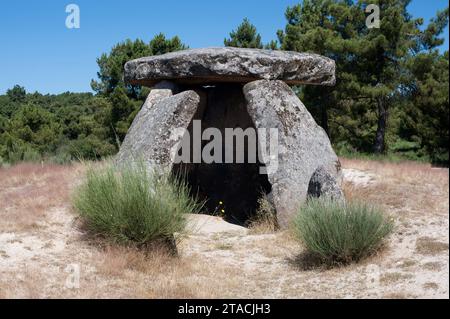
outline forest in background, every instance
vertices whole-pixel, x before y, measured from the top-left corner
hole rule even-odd
[[[346,157],[361,156],[424,161],[449,166],[449,53],[438,51],[444,42],[442,35],[448,23],[448,8],[440,12],[430,21],[412,17],[407,9],[410,0],[370,0],[380,6],[381,15],[380,28],[368,29],[366,25],[367,14],[364,10],[369,1],[336,0],[306,0],[301,4],[286,9],[286,28],[277,32],[277,39],[263,44],[255,26],[247,18],[223,40],[226,46],[319,53],[335,60],[337,81],[335,87],[295,87],[296,92],[317,121],[327,132],[338,154]],[[179,37],[167,38],[161,32],[148,43],[140,39],[121,42],[98,58],[98,79],[90,81],[94,93],[65,93],[57,95],[46,95],[26,92],[26,88],[16,85],[0,97],[0,164],[24,161],[49,161],[64,163],[79,159],[98,159],[115,154],[129,127],[150,89],[123,83],[123,66],[129,60],[145,56],[156,55],[188,48]]]

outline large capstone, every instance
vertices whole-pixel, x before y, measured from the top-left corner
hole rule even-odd
[[[184,178],[192,189],[192,195],[206,202],[205,211],[211,214],[223,214],[228,221],[244,225],[256,215],[258,208],[258,198],[267,198],[275,209],[280,227],[287,227],[300,205],[310,197],[330,197],[338,200],[343,199],[340,175],[340,164],[326,133],[316,122],[292,89],[286,84],[305,84],[330,85],[334,83],[334,61],[318,55],[302,53],[251,49],[223,48],[209,48],[182,51],[130,61],[125,66],[125,78],[129,83],[153,87],[144,105],[133,121],[117,156],[117,162],[124,163],[143,159],[151,170],[171,172]],[[252,145],[249,133],[241,147],[235,140],[231,145],[226,143],[227,135],[226,131],[231,129],[249,132],[253,129],[256,134]],[[218,134],[221,140],[218,148],[211,148],[211,142],[216,140]],[[226,161],[227,151],[231,148],[233,162]],[[205,153],[211,155],[208,160],[203,157]]]
[[[234,48],[227,47],[225,48],[215,48],[193,49],[169,53],[160,55],[141,58],[127,62],[125,66],[125,80],[132,84],[137,85],[151,86],[164,79],[187,84],[201,84],[225,82],[246,83],[261,79],[280,80],[293,85],[305,84],[326,85],[335,85],[335,64],[333,60],[316,54],[281,51]]]

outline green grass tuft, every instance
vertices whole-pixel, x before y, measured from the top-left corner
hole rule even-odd
[[[169,176],[157,176],[149,172],[143,163],[140,163],[119,168],[111,164],[99,169],[90,168],[87,173],[86,180],[76,191],[73,201],[74,207],[84,219],[89,230],[95,234],[105,237],[115,242],[123,244],[133,244],[140,246],[162,241],[172,241],[174,233],[182,233],[186,225],[186,213],[198,213],[202,207],[189,195],[189,188],[184,182]]]
[[[346,203],[331,200],[324,197],[324,199],[309,199],[307,203],[300,209],[294,221],[294,229],[296,236],[306,247],[310,252],[316,255],[325,263],[334,264],[354,262],[366,257],[376,251],[382,244],[384,238],[392,232],[393,228],[393,222],[386,217],[380,210],[372,206],[362,203],[356,203],[352,202]]]

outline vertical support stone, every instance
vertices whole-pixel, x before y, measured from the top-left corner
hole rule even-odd
[[[287,226],[300,205],[307,199],[310,180],[316,170],[321,167],[339,182],[340,163],[325,132],[315,121],[303,104],[289,86],[281,81],[260,80],[249,83],[244,86],[244,94],[247,101],[247,109],[257,129],[267,129],[274,128],[278,130],[278,159],[278,167],[274,170],[270,170],[271,160],[268,156],[269,152],[269,136],[266,145],[267,152],[263,161],[268,168],[268,179],[272,186],[271,198],[277,211],[278,222],[282,228]]]
[[[197,110],[200,100],[198,95],[193,91],[186,91],[172,96],[172,90],[168,89],[157,89],[152,90],[143,107],[134,120],[121,147],[119,152],[116,157],[116,161],[119,165],[139,160],[143,160],[151,170],[159,172],[167,172],[172,169],[176,151],[184,136],[184,130],[187,129],[193,117]]]
[[[175,83],[168,81],[161,81],[154,86],[151,90],[144,103],[131,125],[123,142],[122,145],[127,144],[133,143],[132,140],[133,136],[141,129],[142,124],[145,120],[149,111],[155,104],[168,97],[172,96],[178,92],[179,88]]]

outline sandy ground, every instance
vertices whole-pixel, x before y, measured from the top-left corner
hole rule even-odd
[[[109,246],[87,238],[70,206],[70,193],[81,177],[84,169],[81,165],[66,167],[25,164],[0,170],[0,297],[5,298],[270,298],[449,298],[449,227],[448,170],[416,164],[387,164],[372,162],[343,160],[345,186],[347,198],[370,201],[382,206],[395,220],[396,228],[385,249],[361,263],[333,269],[326,269],[314,263],[288,232],[262,233],[226,223],[218,217],[200,215],[190,217],[189,232],[179,240],[179,258],[169,256],[163,252],[144,253],[131,248]]]

